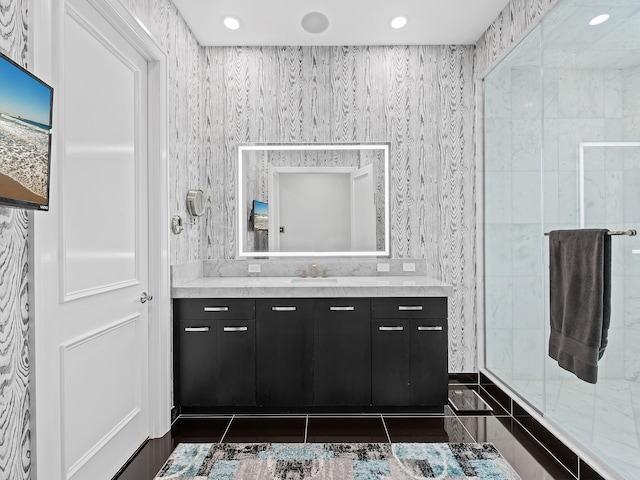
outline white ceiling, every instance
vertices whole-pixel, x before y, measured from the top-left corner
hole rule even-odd
[[[247,46],[270,45],[361,45],[474,44],[510,0],[266,0],[173,0],[178,9],[202,46],[221,46],[238,45]],[[329,18],[329,28],[322,33],[313,34],[306,32],[301,25],[301,18],[309,12],[320,12]],[[241,20],[241,28],[235,31],[229,30],[221,24],[224,15],[233,15]],[[389,25],[391,18],[401,13],[409,19],[404,29],[394,30]]]

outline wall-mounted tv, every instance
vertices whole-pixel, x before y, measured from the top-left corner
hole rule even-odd
[[[53,101],[53,89],[48,85],[4,55],[0,53],[0,205],[30,209],[49,210],[52,111]]]
[[[268,204],[257,200],[253,200],[253,231],[268,231]]]

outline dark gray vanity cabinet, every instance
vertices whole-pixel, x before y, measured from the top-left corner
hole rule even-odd
[[[370,334],[371,330],[370,311],[370,298],[339,298],[327,299],[314,299],[314,393],[313,404],[323,406],[369,406],[371,401],[371,349]]]
[[[372,404],[378,406],[443,406],[447,402],[448,368],[447,304],[447,298],[374,298],[372,302]]]
[[[174,374],[175,404],[184,407],[207,407],[219,405],[255,405],[255,300],[235,299],[174,299]]]
[[[256,314],[257,318],[256,333],[257,354],[256,361],[257,402],[258,406],[304,406],[311,405],[313,397],[312,387],[313,383],[313,299],[256,299]]]
[[[441,411],[447,401],[448,368],[447,298],[383,298],[351,297],[343,298],[174,299],[174,378],[175,404],[186,412],[237,411],[283,412],[294,411],[378,411],[391,408]]]

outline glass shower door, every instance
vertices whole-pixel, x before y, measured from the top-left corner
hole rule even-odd
[[[599,363],[598,382],[594,385],[583,382],[557,366],[553,360],[547,359],[547,390],[546,415],[599,456],[616,465],[617,470],[630,479],[640,466],[640,360],[640,240],[638,236],[617,235],[611,237],[611,324],[608,334],[608,345]],[[576,215],[579,228],[606,228],[610,230],[625,231],[638,228],[640,224],[640,142],[605,142],[582,142],[578,145],[576,170],[577,188]]]

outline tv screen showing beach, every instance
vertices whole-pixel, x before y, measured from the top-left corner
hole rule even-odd
[[[253,204],[253,225],[254,231],[268,231],[268,204],[264,202],[254,201]]]
[[[7,58],[0,54],[0,203],[26,208],[37,208],[46,210],[48,206],[49,187],[51,112],[53,89]]]

